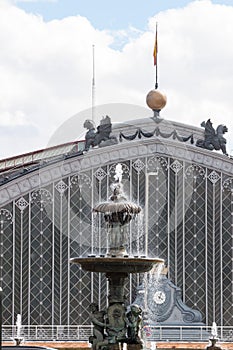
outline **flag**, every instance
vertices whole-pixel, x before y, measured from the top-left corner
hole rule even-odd
[[[154,66],[157,65],[157,56],[158,50],[157,35],[157,23],[156,26],[156,30],[155,41],[153,54],[154,60]]]

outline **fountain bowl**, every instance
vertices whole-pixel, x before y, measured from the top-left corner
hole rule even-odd
[[[83,257],[71,258],[69,262],[76,264],[80,264],[84,270],[92,272],[96,272],[109,273],[113,272],[124,273],[142,273],[150,271],[154,265],[160,263],[164,263],[164,260],[159,258],[122,257],[112,257],[105,256],[107,257],[92,256],[94,257]]]

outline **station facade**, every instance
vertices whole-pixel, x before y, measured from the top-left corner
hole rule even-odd
[[[95,204],[108,199],[117,164],[122,164],[124,190],[130,200],[134,201],[142,207],[142,214],[135,223],[131,223],[128,241],[128,252],[134,256],[144,255],[163,258],[168,269],[168,276],[174,284],[181,288],[183,301],[191,308],[199,310],[206,325],[211,325],[214,320],[219,326],[232,326],[233,302],[233,161],[225,155],[212,151],[197,147],[195,141],[203,137],[203,129],[163,120],[158,123],[153,117],[115,126],[113,132],[119,142],[105,147],[93,148],[86,152],[74,152],[69,156],[62,154],[58,157],[10,168],[1,172],[2,181],[0,189],[1,257],[1,281],[3,292],[3,318],[5,326],[15,324],[16,315],[21,313],[23,325],[65,325],[90,324],[89,307],[92,302],[97,302],[102,310],[106,303],[106,278],[99,274],[82,271],[77,265],[71,265],[69,261],[71,257],[105,254],[108,244],[106,229],[99,216],[94,214],[92,210]],[[127,298],[131,303],[135,300],[137,287],[142,283],[142,276],[131,277],[127,288]]]

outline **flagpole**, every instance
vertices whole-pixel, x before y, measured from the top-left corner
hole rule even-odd
[[[95,121],[95,45],[92,45],[92,121]]]
[[[155,46],[156,54],[156,76],[155,89],[159,88],[158,87],[158,51],[157,36],[157,24],[158,24],[156,21],[156,33],[155,44],[156,48]]]
[[[156,76],[155,89],[159,88],[158,87],[158,73],[157,69],[158,65],[156,63]]]

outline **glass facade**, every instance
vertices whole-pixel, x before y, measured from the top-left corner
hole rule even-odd
[[[16,314],[21,314],[23,324],[32,325],[65,325],[90,324],[89,315],[89,304],[94,301],[104,308],[106,303],[106,281],[104,275],[82,271],[79,266],[68,263],[71,257],[105,253],[108,243],[106,230],[100,217],[92,212],[93,207],[97,202],[109,199],[109,189],[113,181],[117,162],[108,161],[102,166],[93,166],[73,174],[58,178],[13,200],[0,209],[1,237],[1,281],[4,294],[3,307],[3,319],[5,325],[15,324]],[[141,205],[143,212],[137,221],[131,223],[128,241],[128,252],[133,255],[157,256],[164,258],[169,269],[169,278],[183,291],[183,301],[192,308],[197,309],[203,314],[203,322],[210,326],[214,320],[220,326],[232,326],[233,304],[233,178],[229,174],[179,158],[153,154],[122,161],[124,190],[129,199]],[[141,281],[141,276],[131,276],[127,290],[129,303],[134,300],[136,288]]]

